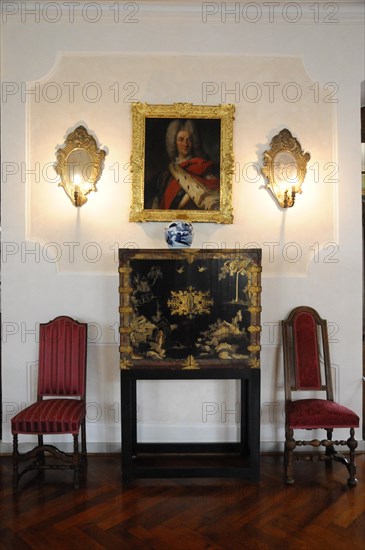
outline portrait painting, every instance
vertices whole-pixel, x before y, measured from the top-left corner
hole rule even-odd
[[[231,181],[233,170],[233,161],[232,144],[234,107],[230,105],[220,106],[195,106],[190,104],[154,105],[137,103],[132,105],[133,125],[133,142],[131,159],[132,179],[132,200],[130,221],[168,221],[179,219],[194,221],[224,223],[233,223]]]

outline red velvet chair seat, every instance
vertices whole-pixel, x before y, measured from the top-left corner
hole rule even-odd
[[[22,411],[12,418],[12,433],[15,434],[27,433],[32,434],[58,434],[67,433],[78,434],[81,423],[85,417],[85,402],[74,399],[58,399],[49,399],[36,402]]]
[[[346,407],[334,402],[321,399],[301,399],[303,400],[292,401],[287,403],[287,418],[289,427],[293,429],[321,429],[359,427],[359,417],[351,410]]]

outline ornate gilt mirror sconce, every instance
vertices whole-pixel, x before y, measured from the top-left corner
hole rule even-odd
[[[61,179],[59,186],[62,186],[74,206],[79,207],[83,205],[87,200],[87,195],[92,191],[96,191],[96,184],[100,178],[102,171],[102,167],[106,152],[98,148],[95,139],[87,131],[83,126],[79,126],[67,136],[64,146],[56,151],[57,163],[54,168]]]
[[[287,129],[283,129],[271,140],[270,149],[264,152],[264,165],[262,169],[262,173],[268,180],[267,187],[271,192],[281,207],[284,208],[293,207],[296,195],[302,192],[301,188],[307,171],[307,164],[310,158],[309,152],[304,153],[298,140],[292,136],[291,132]]]

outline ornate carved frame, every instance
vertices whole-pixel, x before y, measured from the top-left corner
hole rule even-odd
[[[194,222],[232,223],[233,219],[232,208],[232,176],[234,168],[233,151],[233,124],[235,107],[232,105],[202,106],[185,103],[178,103],[170,105],[154,105],[142,103],[134,103],[132,107],[132,147],[131,160],[132,182],[132,201],[130,213],[130,221],[138,222],[153,221],[171,221],[177,219],[184,219]],[[195,119],[200,126],[204,128],[204,121],[220,120],[219,134],[215,148],[219,148],[218,156],[220,183],[218,210],[203,210],[198,208],[191,210],[158,209],[145,204],[147,172],[146,159],[146,151],[158,141],[161,149],[165,150],[164,136],[153,135],[153,139],[146,139],[148,132],[146,128],[148,124],[156,123],[156,119],[160,119],[160,128],[168,126],[168,119]]]
[[[120,303],[120,357],[122,369],[145,367],[157,368],[163,366],[184,369],[199,369],[205,366],[258,368],[260,364],[261,260],[261,249],[214,250],[184,249],[171,250],[135,249],[119,249]]]
[[[96,184],[101,177],[103,161],[106,154],[104,150],[100,150],[97,146],[96,140],[87,131],[84,126],[80,125],[73,131],[68,134],[63,148],[58,149],[56,154],[57,162],[55,169],[61,180],[58,186],[62,186],[67,195],[75,206],[81,206],[87,202],[87,195],[92,191],[96,191]],[[77,168],[80,171],[87,186],[80,185],[79,189],[76,188],[75,184],[71,179]],[[70,161],[72,153],[77,156],[80,152],[88,157],[88,162],[82,164],[81,159]]]
[[[291,132],[285,128],[271,140],[270,149],[264,152],[264,165],[262,169],[262,173],[268,180],[267,187],[276,199],[281,207],[285,208],[294,206],[296,194],[301,193],[301,187],[305,177],[307,169],[307,164],[310,159],[310,155],[307,151],[305,154],[298,140],[292,136]],[[291,159],[281,169],[281,178],[278,177],[279,167],[280,163],[279,158],[281,154]],[[295,172],[293,177],[289,176],[293,168]]]

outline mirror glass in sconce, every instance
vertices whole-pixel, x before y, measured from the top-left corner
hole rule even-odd
[[[95,139],[87,131],[83,126],[78,126],[74,131],[68,134],[64,146],[56,151],[57,163],[54,168],[61,179],[59,185],[63,187],[67,195],[74,206],[79,207],[83,205],[87,200],[87,195],[92,191],[96,191],[96,184],[100,178],[102,172],[103,164],[106,152],[98,148]]]
[[[270,149],[264,152],[264,165],[262,169],[262,173],[268,180],[267,187],[271,192],[281,207],[284,208],[293,207],[296,195],[302,192],[301,188],[307,171],[307,164],[310,159],[310,155],[308,152],[304,153],[298,140],[292,136],[291,132],[287,129],[283,129],[271,140]]]

